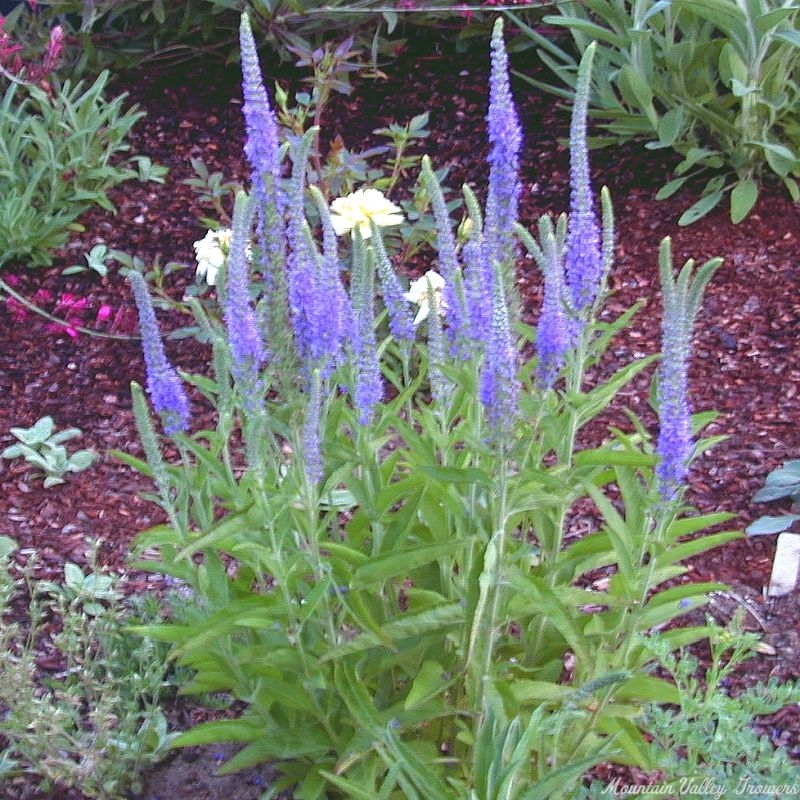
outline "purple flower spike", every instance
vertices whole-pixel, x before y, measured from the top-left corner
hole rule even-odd
[[[308,231],[305,215],[305,179],[307,160],[311,139],[308,133],[303,139],[293,142],[291,157],[294,162],[289,200],[288,235],[290,247],[287,274],[289,304],[297,351],[306,364],[316,364],[330,348],[328,336],[330,322],[326,300],[319,291],[320,257]]]
[[[383,400],[383,381],[377,353],[377,344],[374,328],[374,290],[372,270],[369,268],[364,243],[359,231],[356,229],[353,241],[353,268],[351,276],[351,304],[354,316],[350,339],[355,361],[356,382],[353,400],[359,415],[358,420],[360,425],[367,425],[372,418],[375,407]]]
[[[604,270],[604,258],[602,248],[600,227],[594,205],[590,177],[587,138],[587,114],[590,86],[591,66],[594,50],[593,44],[586,51],[580,65],[570,128],[570,160],[571,190],[566,262],[567,280],[572,298],[572,304],[577,311],[582,311],[590,307],[597,297]]]
[[[169,435],[187,431],[189,427],[189,402],[177,373],[167,359],[158,328],[152,301],[145,281],[142,275],[137,272],[132,271],[127,274],[132,287],[138,311],[147,379],[147,390],[156,412],[161,416],[165,434]]]
[[[676,498],[684,482],[693,448],[691,425],[691,412],[687,397],[688,387],[688,372],[685,357],[676,347],[668,344],[665,338],[661,368],[659,372],[660,408],[661,425],[658,439],[657,448],[660,460],[656,470],[660,496],[664,502],[670,502]],[[664,337],[672,337],[675,332],[670,324],[664,324]]]
[[[566,304],[566,289],[564,281],[564,270],[563,255],[561,251],[551,222],[540,224],[542,255],[542,264],[544,275],[544,294],[542,312],[537,327],[537,350],[538,354],[537,377],[539,384],[546,388],[551,388],[558,377],[572,343],[573,322],[570,318]]]
[[[235,203],[225,294],[224,317],[227,329],[232,363],[232,373],[236,382],[242,389],[248,410],[256,410],[261,387],[260,370],[267,357],[254,310],[250,302],[249,283],[249,273],[246,252],[253,219],[252,204],[241,192]]]
[[[490,100],[487,118],[489,143],[491,147],[489,156],[490,174],[485,216],[484,235],[486,239],[486,255],[489,270],[493,269],[494,261],[504,264],[513,260],[514,250],[513,227],[518,217],[518,206],[521,187],[519,176],[519,155],[522,144],[522,131],[511,93],[508,70],[508,59],[503,40],[503,20],[499,17],[494,26],[491,42]]]
[[[469,349],[466,344],[471,340],[473,331],[468,313],[464,287],[461,281],[461,268],[457,256],[456,243],[443,193],[428,156],[424,156],[422,162],[421,177],[431,203],[437,232],[438,270],[445,282],[443,292],[444,305],[447,310],[447,335],[451,345],[451,353],[456,357],[469,358]]]
[[[656,473],[659,494],[664,504],[678,499],[685,480],[694,446],[692,435],[691,412],[688,396],[688,368],[693,324],[701,303],[704,290],[722,260],[716,259],[706,262],[692,275],[693,261],[687,262],[676,280],[673,276],[669,238],[662,242],[660,253],[660,271],[663,295],[662,358],[658,376],[658,390],[660,429],[657,444],[658,463]]]
[[[509,315],[500,268],[496,265],[492,293],[492,312],[490,334],[480,381],[480,398],[486,412],[490,427],[496,434],[503,435],[509,433],[517,413],[519,386],[517,375],[517,354],[510,326]]]
[[[483,238],[472,238],[462,248],[462,256],[465,267],[465,293],[472,339],[480,342],[486,340],[490,327],[491,317],[492,297],[491,288],[493,280],[491,265],[486,258]]]
[[[252,169],[253,192],[258,201],[258,219],[257,232],[259,243],[263,249],[266,263],[265,277],[270,291],[274,289],[284,265],[286,245],[284,218],[284,201],[280,190],[281,172],[281,162],[277,120],[268,99],[261,72],[255,43],[247,14],[242,14],[240,34],[243,98],[243,111],[246,127],[245,152]]]
[[[373,245],[383,300],[388,312],[390,332],[399,341],[414,341],[416,334],[414,319],[411,313],[401,285],[386,250],[380,230],[373,220],[371,241]]]

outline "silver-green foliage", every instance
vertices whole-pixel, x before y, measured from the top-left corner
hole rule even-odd
[[[768,474],[765,484],[753,497],[753,502],[766,502],[789,499],[794,506],[800,501],[800,460],[792,459],[783,463],[781,467],[775,469]],[[748,526],[745,532],[749,535],[769,535],[783,532],[788,530],[800,519],[800,515],[793,513],[785,513],[778,515],[769,515],[761,516]]]
[[[19,443],[6,447],[0,454],[0,459],[24,458],[27,462],[40,469],[44,474],[44,489],[63,483],[65,474],[79,472],[89,468],[97,456],[94,451],[85,449],[76,451],[70,454],[64,446],[65,442],[81,435],[81,431],[75,427],[56,432],[55,423],[52,417],[46,415],[29,428],[11,428],[10,432],[18,439]]]
[[[35,558],[21,568],[11,567],[10,558],[17,546],[11,539],[0,537],[0,650],[4,654],[0,664],[0,710],[5,748],[0,750],[0,784],[18,774],[38,775],[43,792],[56,784],[79,788],[85,795],[110,800],[124,796],[136,784],[139,771],[170,741],[166,720],[158,704],[165,683],[166,663],[163,648],[129,634],[125,627],[129,622],[154,619],[154,609],[135,615],[123,601],[118,579],[95,570],[84,571],[74,563],[65,564],[63,582],[34,580]],[[45,673],[38,667],[43,657],[58,660],[57,671]]]
[[[119,160],[118,156],[129,149],[126,138],[134,124],[144,115],[135,108],[124,110],[124,94],[110,101],[103,97],[109,73],[103,73],[90,85],[67,81],[51,94],[38,87],[9,82],[0,101],[0,266],[10,262],[20,262],[33,267],[50,263],[52,249],[63,245],[80,215],[95,204],[113,212],[114,208],[107,195],[108,190],[124,181],[140,177],[137,159]],[[142,166],[148,179],[161,180],[163,171],[144,161]]]
[[[598,41],[592,87],[592,115],[599,120],[605,143],[643,138],[651,150],[671,148],[682,157],[671,180],[659,190],[658,198],[667,198],[701,175],[707,177],[701,197],[682,214],[678,223],[685,225],[700,219],[728,196],[732,222],[739,222],[749,214],[758,198],[760,184],[769,177],[780,179],[794,201],[800,199],[800,104],[800,7],[792,0],[589,0],[556,4],[558,14],[545,17],[544,22],[568,29],[579,54],[593,41]],[[570,52],[515,18],[537,45],[540,56],[564,83],[559,87],[528,79],[535,85],[569,98],[575,85],[578,61]]]
[[[726,797],[745,793],[749,796],[765,797],[770,795],[741,790],[746,785],[796,785],[798,766],[791,761],[785,748],[774,748],[767,737],[758,735],[753,726],[757,716],[771,714],[786,706],[800,702],[800,684],[793,682],[780,685],[775,680],[757,684],[732,697],[724,688],[733,670],[754,655],[759,636],[742,632],[739,621],[735,617],[728,627],[711,632],[709,639],[711,650],[710,664],[701,681],[698,677],[698,660],[687,653],[669,653],[669,646],[654,636],[648,642],[648,646],[675,681],[681,699],[676,707],[651,706],[646,712],[645,726],[651,735],[657,762],[669,781],[701,777],[727,790]]]

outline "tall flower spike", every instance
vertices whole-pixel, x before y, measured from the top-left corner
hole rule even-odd
[[[491,316],[491,290],[493,275],[485,254],[483,228],[483,222],[477,198],[468,185],[463,185],[463,192],[465,204],[471,229],[469,238],[464,245],[461,253],[464,269],[465,296],[471,333],[472,342],[484,342],[488,338]]]
[[[693,261],[687,261],[676,280],[673,276],[670,239],[662,240],[659,256],[660,273],[663,293],[662,358],[658,376],[658,391],[660,426],[657,448],[659,460],[656,470],[658,491],[663,503],[670,503],[678,498],[686,476],[693,448],[691,424],[691,411],[688,398],[688,369],[693,325],[700,306],[705,289],[722,259],[712,259],[697,269],[693,277]]]
[[[551,388],[557,379],[572,343],[571,329],[573,324],[568,315],[566,289],[564,279],[563,236],[563,218],[559,220],[561,231],[555,230],[550,217],[541,217],[539,227],[539,237],[541,244],[541,249],[535,256],[544,274],[544,294],[542,310],[537,326],[537,379],[540,385],[546,388]]]
[[[319,329],[317,338],[321,346],[318,358],[323,364],[322,376],[327,377],[341,358],[352,314],[348,297],[341,280],[341,271],[338,253],[338,241],[327,203],[322,193],[317,187],[311,186],[310,191],[319,212],[323,235],[323,248],[322,257],[317,262],[316,284],[318,295],[324,301],[318,304],[319,315],[316,324]],[[309,250],[313,250],[316,246],[310,243]]]
[[[572,304],[577,311],[582,311],[591,307],[597,297],[604,270],[604,259],[600,229],[593,201],[590,177],[587,138],[587,113],[590,89],[591,68],[596,45],[592,44],[585,51],[580,63],[570,127],[570,167],[571,189],[566,262],[567,280],[572,299]]]
[[[284,220],[284,200],[281,193],[281,157],[277,121],[265,88],[249,18],[245,12],[241,17],[240,34],[241,62],[242,66],[243,110],[246,129],[245,152],[252,170],[253,193],[258,201],[258,213],[257,236],[265,258],[265,277],[269,293],[280,288],[285,262],[286,240]]]
[[[512,335],[502,273],[500,267],[496,264],[492,293],[492,314],[490,335],[480,380],[480,398],[486,412],[490,427],[496,435],[505,436],[510,430],[517,413],[519,386],[517,375],[517,354]]]
[[[457,354],[467,349],[466,345],[470,338],[470,325],[463,285],[460,281],[461,270],[457,255],[455,239],[441,186],[433,170],[429,157],[425,155],[422,160],[421,179],[430,200],[436,226],[439,272],[445,280],[443,295],[444,305],[447,310],[447,335],[450,341],[452,353]]]
[[[452,382],[445,375],[442,368],[446,361],[444,335],[440,314],[436,312],[436,292],[429,276],[426,280],[428,306],[431,310],[427,316],[428,326],[428,371],[432,397],[439,410],[445,412],[448,407],[453,388]]]
[[[354,319],[351,341],[354,357],[355,379],[354,403],[358,413],[358,420],[361,425],[369,424],[375,408],[383,399],[383,385],[374,328],[374,297],[373,274],[368,264],[364,242],[357,227],[353,234],[353,267],[351,277],[351,301]]]
[[[380,280],[382,297],[389,315],[389,327],[392,334],[399,341],[414,341],[416,333],[414,321],[401,285],[392,265],[385,247],[380,229],[375,222],[371,220],[371,240],[377,266],[377,272]]]
[[[290,247],[287,274],[290,314],[298,353],[307,364],[316,364],[323,355],[329,351],[327,299],[321,295],[319,284],[320,267],[318,263],[320,256],[308,232],[305,214],[305,180],[308,156],[315,129],[311,129],[302,138],[293,142],[291,152],[293,164],[289,197],[288,233]]]
[[[503,41],[503,20],[499,17],[494,26],[491,42],[490,98],[487,119],[490,150],[488,159],[490,168],[484,230],[486,239],[487,279],[493,270],[493,263],[508,264],[512,261],[514,253],[513,227],[518,218],[518,208],[521,185],[519,177],[519,155],[522,144],[522,131],[510,89],[508,58]]]
[[[257,409],[261,389],[260,370],[266,358],[266,354],[255,312],[250,302],[249,275],[246,252],[253,222],[253,204],[241,191],[236,198],[234,210],[231,243],[225,292],[224,315],[231,355],[233,377],[243,393],[246,407],[250,412]]]
[[[151,298],[143,275],[131,270],[128,274],[138,311],[147,379],[147,390],[154,408],[161,417],[164,431],[169,436],[189,429],[189,402],[177,373],[166,357],[159,331]]]

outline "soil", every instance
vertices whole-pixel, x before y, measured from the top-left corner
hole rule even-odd
[[[752,495],[783,460],[800,457],[800,347],[800,209],[776,186],[766,186],[752,215],[735,227],[721,207],[690,228],[677,228],[676,219],[692,199],[687,193],[660,203],[653,198],[675,162],[670,153],[629,146],[599,150],[592,155],[594,184],[608,186],[615,201],[618,235],[609,311],[616,312],[641,299],[647,304],[611,349],[617,362],[658,350],[660,317],[656,251],[663,236],[672,236],[676,264],[721,255],[726,260],[709,287],[697,327],[691,373],[693,409],[720,412],[708,432],[728,437],[693,467],[688,500],[702,512],[725,511],[737,515],[732,525],[742,531],[753,518],[786,509],[752,504]],[[118,462],[108,451],[140,452],[131,410],[129,381],[144,381],[139,343],[71,335],[7,303],[0,303],[0,395],[0,449],[14,440],[7,431],[51,414],[59,428],[78,426],[84,434],[72,444],[94,448],[101,456],[91,468],[48,490],[24,461],[0,463],[0,533],[14,537],[23,552],[38,552],[42,576],[59,578],[65,560],[86,564],[89,540],[98,542],[100,563],[127,577],[130,592],[159,588],[160,577],[130,573],[125,562],[135,533],[162,521],[159,510],[139,495],[150,489],[149,482]],[[233,182],[246,180],[238,72],[215,62],[194,63],[176,68],[151,67],[123,82],[148,114],[131,136],[132,150],[170,168],[165,185],[127,183],[111,193],[119,213],[91,212],[82,221],[86,230],[58,255],[52,268],[33,271],[12,264],[2,273],[25,297],[37,297],[45,308],[76,317],[92,328],[124,334],[135,330],[136,316],[129,290],[115,267],[102,279],[92,271],[66,277],[61,273],[98,242],[140,257],[148,264],[174,261],[194,265],[192,243],[205,235],[199,217],[214,215],[183,180],[195,176],[189,159],[198,158]],[[325,121],[327,137],[340,134],[350,149],[378,144],[373,129],[431,110],[431,135],[424,145],[437,167],[448,167],[447,185],[455,188],[468,181],[481,193],[484,178],[487,54],[477,47],[460,54],[449,44],[424,35],[384,68],[387,78],[359,78],[350,97],[336,97]],[[800,677],[799,594],[765,600],[776,536],[739,539],[698,559],[690,566],[697,580],[724,581],[736,595],[754,604],[766,648],[732,678],[732,692],[771,677],[783,681]],[[568,112],[550,97],[520,83],[514,87],[525,131],[521,220],[532,228],[541,213],[568,209]],[[142,799],[253,797],[271,774],[269,769],[224,779],[212,777],[222,747],[179,754],[149,776]],[[756,724],[776,742],[800,755],[800,712],[792,708]],[[541,303],[541,280],[533,262],[521,258],[518,275],[525,319],[534,323]],[[167,342],[168,355],[181,368],[201,372],[208,351],[190,338]],[[16,783],[0,790],[5,800],[81,798],[76,790],[38,792],[33,784]],[[164,287],[177,299],[194,277],[193,265],[168,275]],[[645,414],[649,374],[632,386],[627,401]],[[533,55],[515,56],[516,69],[534,71]],[[113,309],[108,320],[96,319],[103,305]],[[86,308],[74,307],[75,298],[86,298]],[[164,314],[166,328],[179,322]]]

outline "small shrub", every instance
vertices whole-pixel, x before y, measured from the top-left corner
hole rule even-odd
[[[59,432],[55,432],[55,424],[52,417],[47,416],[40,419],[30,428],[11,428],[10,432],[19,440],[19,444],[9,446],[0,453],[0,458],[10,459],[23,458],[30,464],[40,469],[44,474],[44,489],[63,483],[65,474],[78,472],[88,469],[96,458],[96,453],[89,450],[80,450],[69,454],[63,443],[82,434],[78,428],[70,428]]]
[[[0,104],[0,265],[16,262],[32,267],[50,264],[52,250],[65,243],[79,216],[94,204],[111,211],[115,209],[107,196],[108,190],[122,182],[139,177],[136,159],[118,160],[129,147],[125,140],[132,127],[144,114],[135,108],[123,110],[124,94],[108,102],[103,96],[109,73],[103,73],[90,85],[67,82],[52,93],[38,87],[9,82]]]
[[[708,176],[700,199],[683,213],[678,223],[685,226],[701,218],[728,196],[731,220],[737,224],[749,214],[758,199],[760,183],[771,178],[783,183],[793,200],[800,200],[800,117],[797,110],[800,97],[800,10],[797,5],[776,0],[737,2],[733,0],[676,0],[666,3],[655,0],[589,0],[556,4],[558,14],[544,17],[544,22],[567,29],[579,54],[596,40],[598,58],[592,86],[592,115],[600,121],[603,145],[633,139],[643,139],[650,150],[671,148],[682,157],[672,179],[658,191],[657,198],[668,198],[696,177]],[[578,62],[570,53],[511,14],[537,46],[540,56],[568,89],[531,80],[534,85],[567,97],[574,91]]]
[[[20,574],[10,566],[10,557],[16,548],[14,541],[0,536],[0,647],[4,655],[0,667],[0,715],[3,721],[0,743],[0,781],[23,773],[41,778],[40,788],[45,791],[57,784],[77,788],[89,797],[116,800],[135,787],[139,771],[154,760],[170,740],[165,719],[158,704],[164,685],[166,670],[164,649],[127,632],[126,625],[153,619],[152,615],[136,615],[123,603],[119,583],[111,576],[95,570],[86,572],[71,562],[65,565],[63,582],[53,583],[31,578],[36,562],[31,558]],[[43,674],[39,664],[45,657],[53,670]],[[20,606],[28,610],[22,617],[19,612]]]

